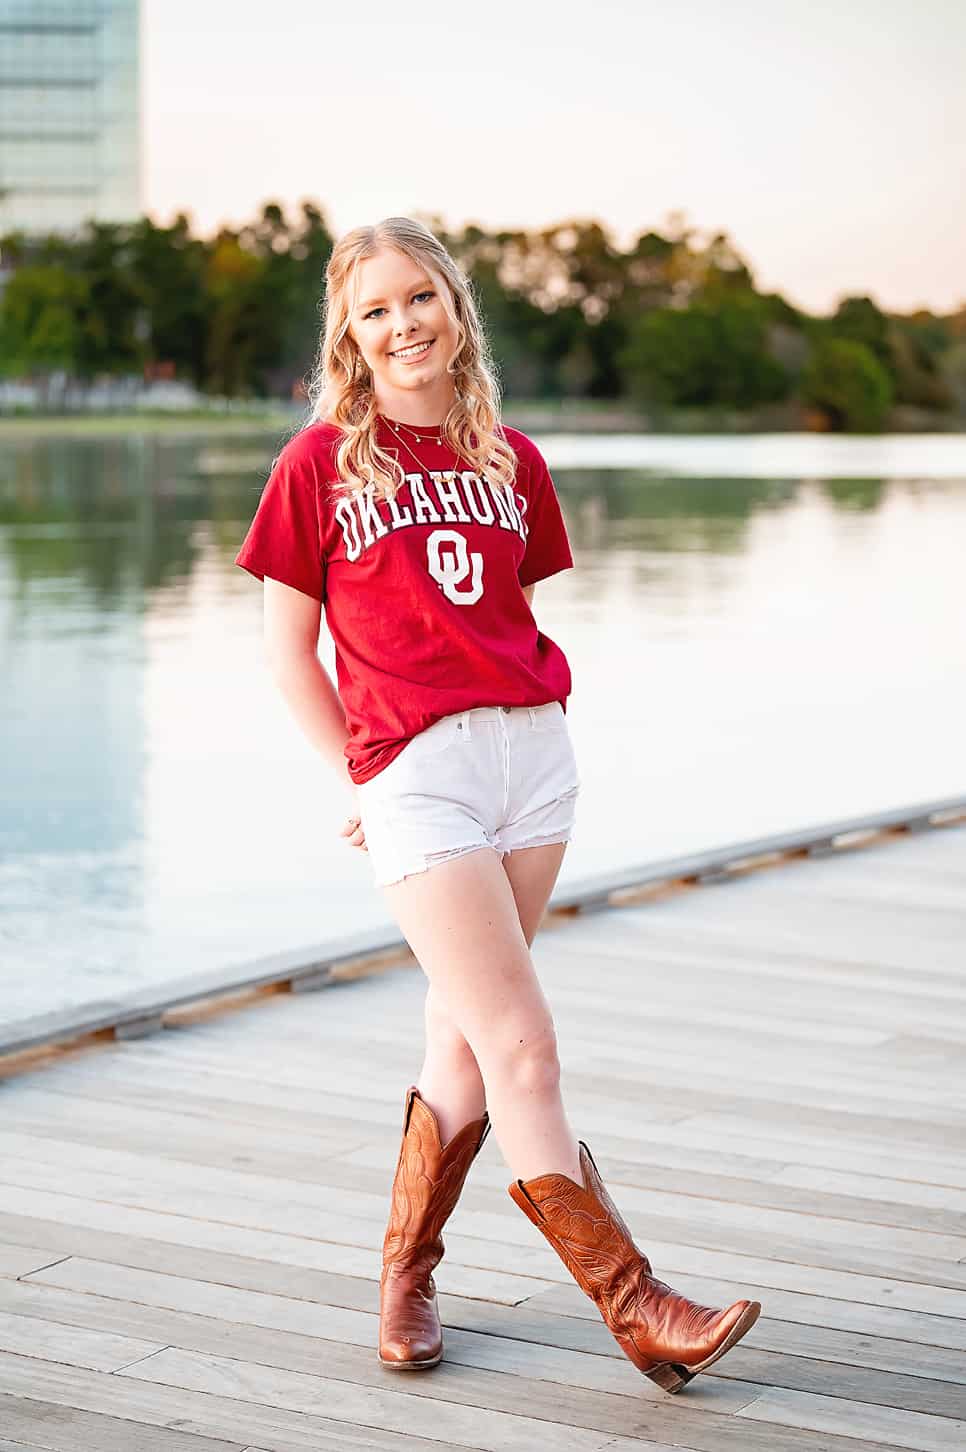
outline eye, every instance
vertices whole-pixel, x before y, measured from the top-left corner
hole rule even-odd
[[[434,290],[423,290],[413,295],[414,299],[426,298],[428,299],[435,296]],[[371,310],[363,316],[365,321],[386,310],[380,306]]]

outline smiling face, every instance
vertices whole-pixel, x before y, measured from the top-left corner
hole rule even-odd
[[[359,263],[356,279],[356,301],[348,329],[372,375],[372,385],[380,411],[404,422],[428,424],[441,422],[456,396],[453,381],[445,366],[458,347],[458,336],[434,283],[420,264],[395,249],[387,248]]]

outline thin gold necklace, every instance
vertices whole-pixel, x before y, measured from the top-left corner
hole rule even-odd
[[[424,461],[420,460],[406,441],[396,430],[391,420],[386,419],[399,441],[404,446],[419,468],[421,474],[426,467]],[[439,442],[443,441],[440,439],[426,441]],[[417,441],[422,441],[422,439]]]
[[[401,428],[412,434],[418,443],[425,441],[431,442],[441,440],[443,425],[425,427],[435,429],[435,433],[429,434],[424,430],[422,436],[417,430],[398,421],[392,420],[383,415],[387,423],[396,431]]]

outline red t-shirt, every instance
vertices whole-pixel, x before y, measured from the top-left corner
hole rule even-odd
[[[332,490],[339,427],[325,422],[309,425],[282,449],[235,562],[261,580],[268,576],[321,601],[335,647],[338,689],[350,734],[345,750],[351,780],[364,783],[389,764],[412,737],[444,716],[480,705],[538,705],[559,699],[565,711],[571,684],[570,668],[561,649],[538,628],[521,588],[574,565],[555,488],[542,454],[525,434],[508,427],[505,434],[519,461],[514,485],[503,490],[475,472],[437,437],[417,442],[409,431],[404,435],[414,459],[380,418],[378,441],[398,455],[407,477],[393,501],[375,499],[372,484],[358,495]]]

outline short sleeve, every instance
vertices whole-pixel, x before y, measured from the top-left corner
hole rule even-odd
[[[526,586],[573,566],[574,561],[557,493],[545,460],[532,441],[528,441],[528,501],[525,519],[528,531],[525,552],[519,566],[518,575],[521,586]]]
[[[281,453],[264,488],[254,516],[235,563],[260,580],[268,576],[321,601],[325,601],[325,566],[322,525],[319,508],[320,491],[315,464],[297,437]]]

